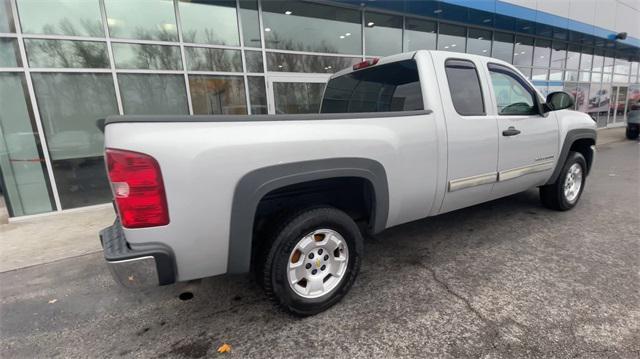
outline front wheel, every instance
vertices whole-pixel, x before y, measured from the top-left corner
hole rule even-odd
[[[565,211],[574,207],[577,203],[583,191],[585,183],[587,166],[585,158],[581,153],[575,152],[570,152],[558,178],[553,184],[540,187],[540,196],[542,204],[548,208],[561,211]]]
[[[263,270],[263,280],[266,293],[273,301],[286,310],[298,315],[306,316],[316,314],[325,310],[339,301],[348,292],[358,273],[363,245],[362,237],[357,225],[349,215],[335,208],[323,207],[303,211],[288,218],[274,236],[265,260]]]

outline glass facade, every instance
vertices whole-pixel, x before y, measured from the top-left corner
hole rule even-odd
[[[573,40],[555,34],[530,31],[517,32],[495,27],[493,21],[461,17],[450,23],[434,11],[432,16],[421,16],[414,10],[405,15],[360,7],[309,1],[247,0],[0,0],[0,153],[1,183],[13,217],[109,202],[111,196],[106,179],[102,157],[103,137],[95,125],[97,120],[113,114],[262,114],[316,112],[328,75],[365,59],[421,49],[435,49],[492,56],[516,65],[544,93],[565,89],[576,96],[576,109],[590,114],[600,127],[623,124],[629,110],[640,109],[640,67],[636,58],[625,57],[614,47]],[[420,7],[418,3],[406,1],[407,9]],[[300,82],[311,73],[314,82]],[[297,77],[297,81],[287,81],[288,77]]]

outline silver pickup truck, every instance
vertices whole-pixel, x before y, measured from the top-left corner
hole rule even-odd
[[[116,279],[125,285],[166,284],[228,273],[254,272],[270,298],[283,308],[299,315],[311,315],[329,308],[348,292],[358,273],[363,252],[363,234],[374,234],[393,226],[459,209],[538,187],[543,206],[560,211],[571,209],[578,202],[594,159],[595,125],[588,115],[570,110],[574,100],[564,92],[550,93],[545,100],[514,66],[493,58],[438,51],[419,51],[361,62],[332,76],[325,87],[320,114],[235,116],[114,116],[105,121],[105,157],[118,215],[116,223],[100,233],[106,259]]]

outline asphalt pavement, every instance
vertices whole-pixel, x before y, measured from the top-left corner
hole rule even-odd
[[[114,284],[99,252],[0,273],[0,358],[62,357],[66,358],[129,357],[289,357],[304,358],[327,357],[590,357],[640,358],[640,143],[628,141],[601,146],[579,206],[569,212],[553,212],[542,207],[534,190],[455,212],[393,228],[366,243],[362,270],[350,293],[340,303],[324,313],[301,320],[272,307],[249,275],[222,276],[203,280],[191,288],[173,286],[132,293]],[[177,295],[188,288],[195,298],[183,302]],[[223,343],[231,344],[231,353],[219,354],[215,351]]]

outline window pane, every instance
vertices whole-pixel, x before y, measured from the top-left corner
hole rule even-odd
[[[110,66],[107,51],[106,43],[102,42],[82,41],[56,40],[47,40],[25,39],[25,45],[30,67],[37,68],[109,68]]]
[[[432,50],[436,49],[437,26],[435,22],[410,18],[406,18],[404,37],[406,51],[411,51],[423,49]]]
[[[111,192],[107,181],[103,159],[103,135],[96,125],[96,121],[118,113],[113,80],[111,74],[43,73],[33,73],[32,77],[41,117],[44,128],[62,207],[69,208],[107,202],[111,199]]]
[[[456,52],[465,52],[466,32],[466,28],[463,27],[445,24],[440,24],[440,27],[438,41],[438,49],[441,50]]]
[[[629,63],[627,60],[621,59],[616,59],[615,62],[614,68],[614,72],[620,74],[624,74],[628,75],[630,70]]]
[[[534,51],[533,65],[540,67],[550,67],[551,49],[551,42],[544,40],[536,40],[536,45]]]
[[[331,53],[362,54],[361,33],[361,16],[359,11],[322,5],[287,1],[264,1],[262,4],[265,42],[267,48]]]
[[[566,68],[571,70],[578,69],[579,63],[580,53],[578,48],[571,46],[570,46],[569,50],[567,53]]]
[[[402,17],[389,15],[365,12],[365,50],[367,55],[378,55],[383,56],[395,54],[402,52]]]
[[[601,82],[602,78],[602,73],[600,72],[593,72],[591,76],[591,82]]]
[[[0,73],[0,107],[2,111],[0,118],[0,165],[4,195],[13,216],[19,216],[47,212],[53,210],[45,168],[43,154],[39,142],[30,109],[31,105],[26,90],[26,84],[22,74],[14,73]]]
[[[578,72],[576,71],[566,71],[565,74],[565,81],[570,81],[575,82],[573,81],[578,81]]]
[[[580,70],[589,71],[591,70],[592,66],[593,59],[593,55],[592,54],[582,53],[581,55],[580,66]]]
[[[494,71],[490,71],[494,94],[496,98],[498,114],[503,115],[529,115],[536,114],[537,112],[533,95],[515,78],[508,74]]]
[[[531,75],[532,71],[531,68],[529,68],[517,67],[517,68],[527,79],[531,79]]]
[[[594,72],[602,72],[603,68],[604,61],[604,57],[600,55],[594,55],[593,61],[592,68]]]
[[[562,81],[563,79],[563,72],[562,70],[552,69],[550,71],[549,77],[549,81]]]
[[[262,52],[254,51],[245,51],[245,56],[247,71],[250,72],[257,72],[261,73],[264,72]]]
[[[187,42],[239,46],[239,38],[238,25],[236,13],[236,0],[221,0],[202,2],[198,0],[193,2],[181,0],[179,6],[181,21],[183,41]]]
[[[351,58],[331,56],[302,55],[283,53],[267,53],[267,65],[268,71],[293,72],[326,73],[334,73],[361,61],[361,58]]]
[[[232,50],[205,48],[199,48],[185,47],[185,52],[188,69],[194,71],[209,71],[232,72],[242,72],[242,62],[240,50]]]
[[[318,113],[323,92],[325,85],[324,83],[281,82],[274,82],[273,87],[275,110],[276,114],[290,114],[313,113]]]
[[[189,84],[194,114],[247,114],[247,110],[243,76],[217,76],[189,75]]]
[[[561,69],[565,67],[566,55],[566,45],[562,43],[558,43],[554,42],[552,45],[551,58],[551,68]]]
[[[603,71],[607,73],[611,73],[613,70],[614,58],[609,56],[605,56],[604,61],[604,69]]]
[[[112,43],[115,63],[116,68],[125,69],[143,69],[166,70],[182,70],[182,62],[180,52],[180,48],[176,46],[150,45]]]
[[[251,114],[268,114],[267,102],[264,77],[253,77],[249,76],[248,79],[249,92],[251,105]]]
[[[490,31],[474,29],[469,29],[468,41],[467,46],[467,53],[481,55],[486,56],[490,56],[491,46],[491,35],[492,35]]]
[[[118,81],[125,114],[187,114],[188,110],[184,76],[180,75],[118,74]]]
[[[588,71],[580,71],[579,74],[579,81],[584,82],[588,82],[590,81],[590,77],[591,73]]]
[[[514,41],[514,36],[509,34],[499,33],[495,33],[492,51],[492,57],[511,63],[512,62]]]
[[[475,66],[470,61],[447,61],[445,70],[452,100],[455,109],[457,113],[464,116],[477,115],[484,115],[485,111],[479,79]]]
[[[167,41],[178,41],[173,1],[169,0],[105,0],[107,20],[111,37],[137,39]]]
[[[17,40],[8,38],[0,38],[0,67],[20,67],[21,64],[17,55],[19,52]]]
[[[53,34],[58,35],[104,37],[104,30],[102,22],[99,4],[99,0],[86,0],[82,1],[72,0],[17,0],[22,32],[29,34]]]
[[[516,39],[513,62],[514,65],[528,66],[532,66],[533,48],[533,38],[525,37],[518,36]]]
[[[411,59],[398,62],[382,65],[350,73],[330,80],[326,88],[322,105],[321,113],[410,111],[423,109],[423,102],[416,62]]]
[[[534,68],[532,71],[532,77],[531,75],[532,80],[547,81],[547,79],[548,69],[542,69]]]
[[[8,0],[0,0],[0,33],[11,33],[15,32],[15,28],[13,23],[11,13],[12,15],[10,1]]]
[[[259,26],[259,20],[257,0],[240,0],[240,14],[242,26],[244,46],[247,47],[252,47],[261,48],[261,32]]]
[[[628,75],[614,74],[613,78],[613,82],[622,83],[628,83],[629,81],[629,77]]]

